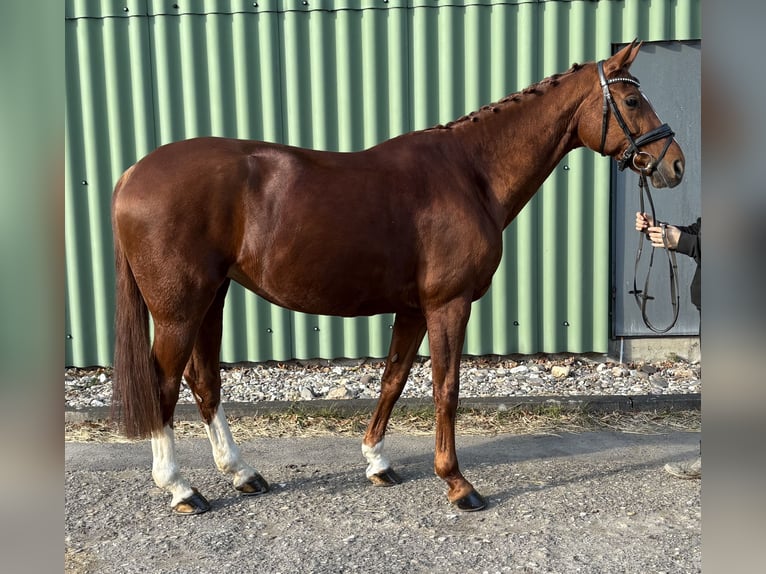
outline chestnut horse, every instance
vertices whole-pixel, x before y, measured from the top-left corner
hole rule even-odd
[[[224,302],[230,282],[234,280],[270,302],[300,312],[351,317],[391,312],[396,316],[378,402],[363,438],[362,451],[368,463],[366,475],[376,486],[400,483],[384,451],[384,437],[393,406],[401,394],[423,336],[429,334],[435,414],[435,473],[448,484],[447,498],[461,510],[481,510],[487,503],[460,471],[455,450],[455,419],[458,402],[460,356],[472,302],[483,296],[502,257],[502,233],[567,152],[584,145],[648,175],[655,187],[673,187],[683,179],[684,155],[666,124],[662,124],[628,70],[641,46],[635,41],[607,60],[575,66],[447,125],[405,134],[358,153],[331,153],[256,141],[204,137],[163,145],[126,170],[115,187],[112,209],[117,279],[116,348],[114,363],[114,413],[128,437],[151,437],[154,481],[171,495],[174,512],[194,515],[210,509],[208,501],[182,476],[175,457],[173,421],[182,375],[192,390],[210,440],[217,468],[231,477],[234,488],[245,494],[265,493],[270,486],[243,458],[231,435],[221,403],[219,363]],[[154,339],[150,342],[148,312],[154,321]]]

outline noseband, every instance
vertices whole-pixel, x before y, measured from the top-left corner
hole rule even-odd
[[[618,161],[618,167],[620,171],[624,170],[628,162],[633,160],[633,167],[642,172],[651,173],[656,165],[659,165],[671,143],[675,132],[665,123],[650,131],[634,140],[610,92],[609,85],[615,83],[622,82],[634,84],[638,88],[641,84],[635,79],[627,76],[606,79],[603,68],[604,60],[598,62],[598,71],[600,84],[603,92],[602,123],[602,134],[600,148],[600,152],[603,157],[608,124],[608,116],[610,108],[628,141],[628,146]],[[635,157],[643,153],[653,159],[649,153],[639,151],[641,147],[660,139],[668,139],[657,161],[650,161],[647,167],[643,168],[635,164]]]

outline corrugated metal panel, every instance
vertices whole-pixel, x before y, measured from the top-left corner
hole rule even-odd
[[[109,208],[112,187],[122,171],[154,147],[170,141],[206,134],[268,140],[316,148],[347,151],[361,149],[404,132],[446,122],[570,66],[572,62],[599,58],[611,53],[611,45],[638,37],[647,41],[700,38],[700,0],[524,2],[369,0],[287,0],[281,1],[133,0],[118,4],[109,1],[66,0],[67,103],[66,260],[66,362],[71,365],[110,364],[112,355],[113,281]],[[465,350],[469,354],[606,351],[608,340],[609,272],[609,162],[590,151],[578,150],[564,159],[537,195],[505,232],[505,255],[488,294],[474,305]],[[310,316],[284,311],[233,285],[227,302],[222,360],[228,362],[386,355],[393,317],[389,315],[355,319]]]
[[[284,91],[283,123],[285,143],[333,151],[351,151],[363,149],[411,129],[408,115],[407,16],[404,2],[369,0],[338,2],[313,0],[307,5],[301,0],[286,0],[283,5],[285,11],[280,20]],[[349,319],[292,313],[293,356],[298,358],[382,356],[386,354],[393,320],[392,314],[367,318]]]
[[[152,79],[149,37],[145,19],[125,16],[145,13],[144,2],[128,1],[115,11],[113,2],[67,2],[65,13],[73,15],[66,20],[66,196],[65,213],[66,235],[66,339],[65,350],[67,365],[111,364],[113,344],[114,273],[110,216],[111,189],[125,168],[157,146],[154,131]]]

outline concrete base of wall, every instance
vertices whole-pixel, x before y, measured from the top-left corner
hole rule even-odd
[[[658,361],[668,359],[675,356],[690,362],[700,361],[700,341],[699,336],[693,337],[667,337],[645,338],[620,338],[609,341],[609,357],[618,360],[622,357],[622,362],[649,361]]]

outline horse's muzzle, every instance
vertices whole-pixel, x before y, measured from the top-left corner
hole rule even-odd
[[[632,166],[637,172],[641,172],[651,179],[652,185],[656,188],[672,188],[678,185],[682,181],[685,168],[685,159],[682,153],[680,153],[674,157],[663,154],[659,163],[650,153],[643,151],[639,151],[631,157]]]
[[[672,160],[666,157],[665,160],[651,170],[651,183],[656,188],[672,188],[677,186],[682,181],[685,169],[685,162],[683,157]]]

